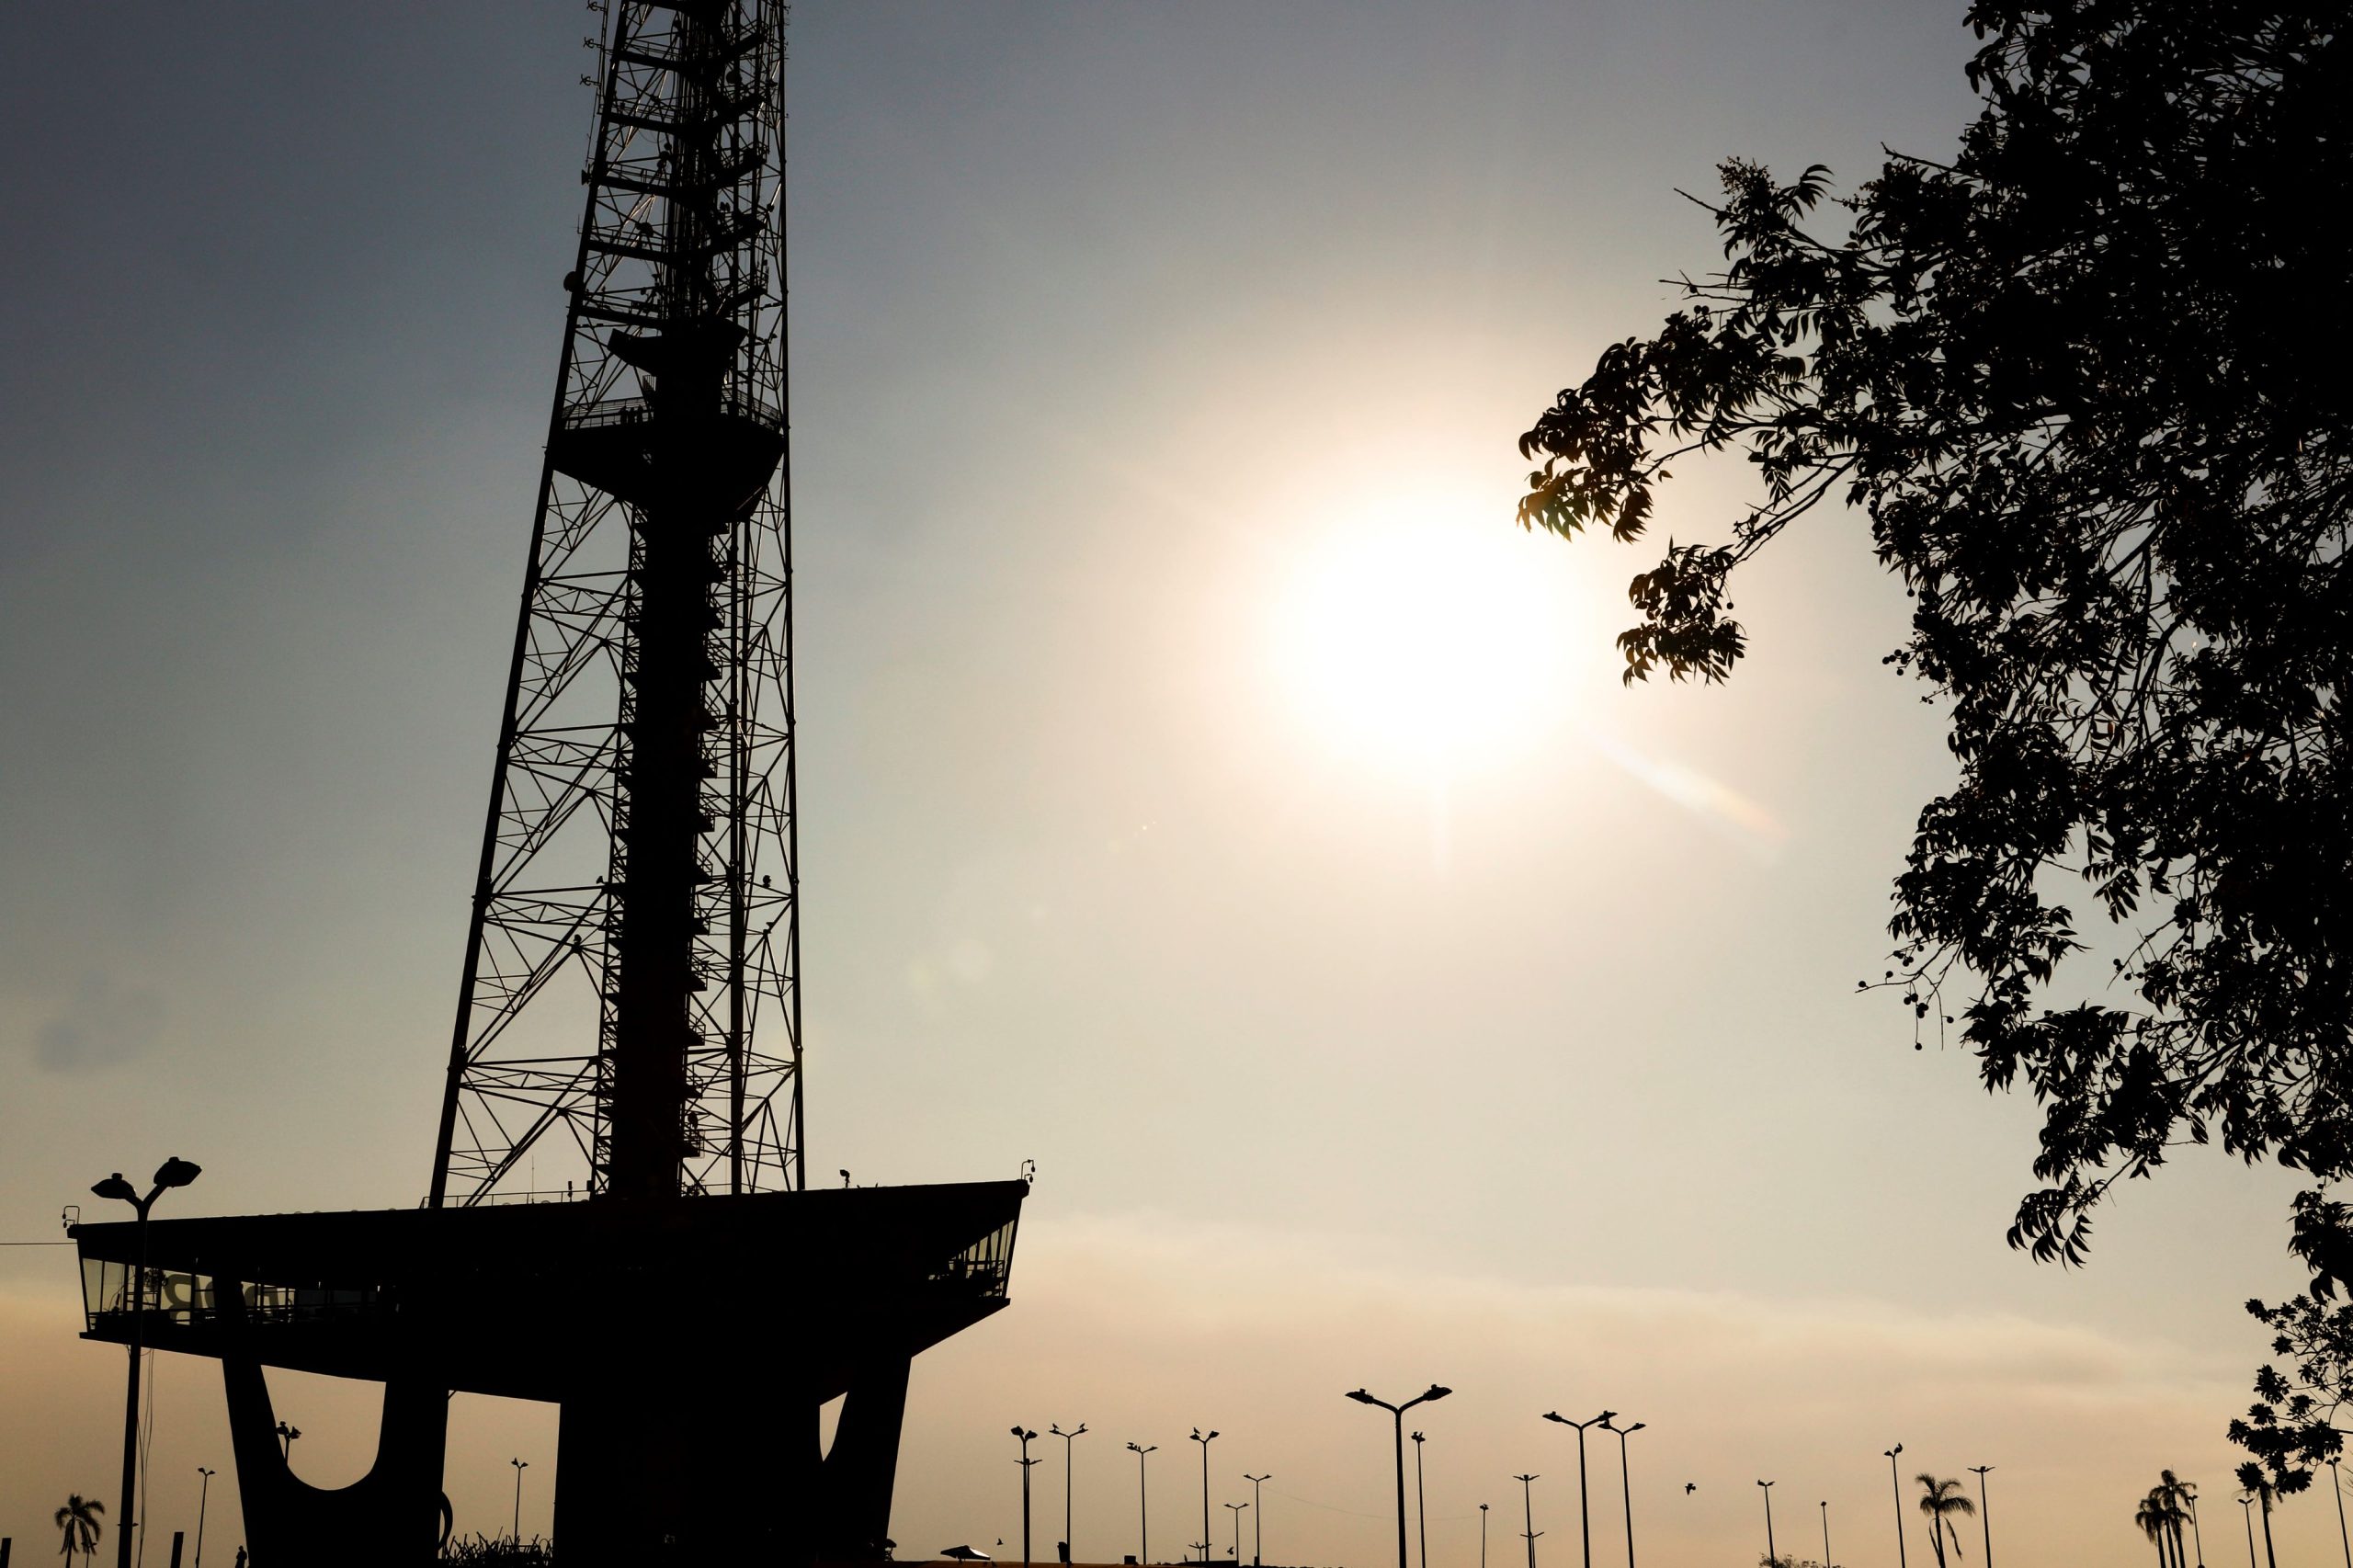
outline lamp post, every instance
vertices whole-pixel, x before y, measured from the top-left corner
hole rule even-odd
[[[1253,1483],[1254,1540],[1253,1568],[1261,1568],[1263,1562],[1263,1511],[1259,1489],[1264,1481],[1271,1478],[1270,1473],[1255,1475],[1245,1472],[1245,1479]]]
[[[523,1461],[517,1458],[510,1458],[510,1465],[515,1469],[515,1486],[512,1539],[518,1551],[520,1546],[519,1525],[519,1506],[523,1471],[529,1467],[529,1461]]]
[[[2193,1529],[2193,1541],[2199,1568],[2205,1568],[2202,1553],[2202,1534],[2198,1520],[2196,1490],[2194,1484],[2185,1488],[2185,1496]],[[2342,1509],[2340,1501],[2340,1522],[2342,1530]]]
[[[1540,1477],[1534,1474],[1521,1474],[1514,1476],[1523,1484],[1525,1528],[1523,1533],[1527,1541],[1528,1568],[1536,1568],[1535,1540],[1541,1532],[1534,1532],[1532,1526],[1532,1481]]]
[[[1411,1434],[1415,1454],[1415,1511],[1418,1543],[1419,1568],[1427,1568],[1426,1491],[1424,1483],[1423,1460],[1425,1434],[1417,1429]]]
[[[1575,1428],[1578,1439],[1580,1512],[1584,1568],[1591,1568],[1589,1506],[1587,1498],[1585,1432],[1587,1427],[1607,1425],[1616,1414],[1608,1410],[1584,1422],[1574,1421],[1554,1412],[1547,1412],[1542,1418]]]
[[[1638,1422],[1628,1427],[1618,1428],[1606,1418],[1602,1423],[1603,1429],[1616,1433],[1620,1437],[1621,1456],[1621,1491],[1624,1502],[1626,1535],[1628,1552],[1628,1568],[1634,1568],[1634,1555],[1631,1503],[1631,1489],[1626,1440],[1633,1433],[1646,1428],[1646,1423]]]
[[[1252,1506],[1248,1504],[1228,1503],[1222,1506],[1228,1508],[1232,1515],[1232,1524],[1234,1562],[1239,1564],[1239,1534],[1240,1514]]]
[[[1987,1505],[1985,1475],[1995,1467],[1989,1466],[1966,1467],[1980,1479],[1980,1514],[1984,1543],[1985,1568],[1994,1568],[1990,1542],[1990,1512]],[[2353,1562],[2348,1562],[2347,1568],[2353,1568]]]
[[[1020,1468],[1022,1489],[1022,1559],[1025,1565],[1030,1563],[1031,1526],[1029,1467],[1040,1461],[1029,1458],[1028,1444],[1039,1435],[1016,1424],[1010,1430],[1020,1443],[1020,1456],[1017,1461]]]
[[[1057,1425],[1050,1425],[1050,1434],[1063,1438],[1065,1443],[1065,1526],[1063,1540],[1065,1562],[1075,1562],[1076,1556],[1073,1543],[1071,1491],[1072,1480],[1072,1454],[1073,1439],[1089,1430],[1082,1421],[1074,1431],[1065,1432]]]
[[[1822,1500],[1820,1504],[1824,1546],[1824,1568],[1834,1568],[1827,1521],[1827,1500]]]
[[[285,1422],[281,1420],[274,1429],[276,1435],[281,1438],[282,1449],[282,1457],[290,1461],[290,1446],[292,1441],[300,1438],[302,1435],[299,1427],[290,1426]]]
[[[1202,1464],[1202,1496],[1203,1540],[1201,1544],[1204,1562],[1209,1561],[1212,1549],[1211,1545],[1209,1479],[1209,1446],[1219,1434],[1214,1428],[1205,1435],[1196,1426],[1190,1434],[1191,1439],[1199,1444]]]
[[[1396,1494],[1397,1551],[1398,1568],[1407,1568],[1403,1460],[1403,1413],[1420,1403],[1444,1398],[1451,1392],[1450,1389],[1433,1383],[1424,1393],[1401,1403],[1392,1403],[1377,1398],[1362,1388],[1349,1392],[1346,1397],[1362,1403],[1385,1409],[1392,1414],[1394,1428]]]
[[[1489,1505],[1482,1502],[1479,1506],[1480,1522],[1480,1568],[1487,1568],[1486,1559],[1487,1553],[1487,1527]]]
[[[207,1508],[209,1502],[209,1482],[216,1471],[199,1466],[199,1471],[202,1479],[200,1486],[199,1518],[195,1549],[195,1568],[201,1568],[201,1555]]]
[[[1895,1518],[1899,1548],[1899,1568],[1906,1568],[1906,1562],[1903,1525],[1904,1521],[1900,1481],[1897,1474],[1896,1458],[1904,1449],[1899,1441],[1890,1450],[1883,1450],[1883,1454],[1890,1459],[1892,1489],[1894,1500]]]
[[[136,1267],[131,1278],[132,1294],[121,1490],[124,1517],[118,1522],[118,1568],[131,1568],[134,1524],[143,1528],[144,1521],[131,1518],[137,1477],[139,1408],[143,1337],[146,1262],[145,1232],[150,1211],[165,1189],[188,1186],[201,1173],[199,1166],[176,1156],[167,1158],[154,1174],[153,1187],[142,1199],[119,1171],[91,1187],[93,1195],[127,1201],[136,1210]]]
[[[1775,1547],[1770,1502],[1770,1489],[1776,1483],[1761,1480],[1756,1483],[1764,1492],[1766,1523],[1768,1531],[1768,1562],[1778,1564],[1778,1554]]]
[[[1137,1455],[1139,1461],[1140,1545],[1138,1558],[1139,1565],[1149,1563],[1148,1546],[1148,1508],[1145,1476],[1145,1456],[1156,1449],[1156,1445],[1141,1446],[1131,1440],[1125,1447]]]
[[[2256,1560],[2252,1522],[2252,1511],[2253,1499],[2251,1494],[2238,1499],[2243,1508],[2243,1516],[2246,1523],[2246,1529],[2249,1568],[2256,1568]]]
[[[2340,1524],[2340,1538],[2348,1568],[2353,1568],[2353,1539],[2347,1536],[2341,1480],[2338,1471],[2338,1460],[2331,1459],[2329,1462],[2332,1472],[2333,1487],[2336,1496],[2336,1505]],[[2191,1497],[2193,1526],[2195,1530],[2194,1493]],[[2203,1568],[2201,1549],[2200,1567]]]

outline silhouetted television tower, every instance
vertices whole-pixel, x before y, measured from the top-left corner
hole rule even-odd
[[[594,1196],[635,1198],[802,1187],[783,219],[783,22],[781,0],[609,5],[576,258],[565,280],[566,321],[465,955],[429,1203],[467,1206],[512,1186],[525,1153],[548,1143]]]

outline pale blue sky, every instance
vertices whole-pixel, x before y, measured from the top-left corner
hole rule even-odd
[[[1715,258],[1706,218],[1681,199],[1726,152],[1862,175],[1881,143],[1939,152],[1970,112],[1953,4],[810,4],[793,28],[791,218],[812,1170],[873,1181],[999,1176],[1040,1162],[1011,1310],[919,1372],[896,1533],[916,1551],[1007,1531],[1006,1421],[1082,1420],[1190,1463],[1186,1425],[1223,1426],[1234,1465],[1294,1474],[1317,1562],[1377,1555],[1382,1459],[1341,1388],[1453,1381],[1451,1511],[1505,1502],[1511,1470],[1566,1471],[1541,1407],[1653,1408],[1658,1528],[1720,1562],[1750,1551],[1752,1474],[1883,1510],[1887,1443],[1940,1471],[1999,1463],[2025,1562],[2139,1563],[2130,1498],[2166,1464],[2227,1490],[2220,1430],[2264,1346],[2238,1300],[2287,1288],[2276,1178],[2203,1161],[2128,1196],[2086,1275],[2033,1268],[2000,1241],[2031,1149],[2031,1107],[1982,1097],[1960,1052],[1914,1051],[1900,1006],[1851,994],[1884,952],[1885,892],[1917,804],[1946,775],[1936,718],[1878,665],[1904,619],[1854,518],[1823,517],[1741,594],[1757,653],[1729,691],[1619,688],[1609,642],[1639,552],[1513,537],[1514,436],[1553,391],[1668,306],[1660,278]],[[17,17],[0,297],[0,1238],[40,1239],[93,1176],[181,1152],[209,1167],[188,1211],[410,1204],[423,1187],[590,114],[576,4],[63,7]],[[1461,759],[1444,790],[1303,713],[1284,662],[1299,591],[1402,511],[1510,556],[1551,616],[1510,744]],[[108,1494],[112,1354],[72,1342],[62,1252],[0,1248],[1,1365],[0,1434],[67,1433],[0,1477],[0,1530],[29,1537],[67,1486]],[[491,1411],[453,1465],[451,1492],[486,1527],[539,1413]],[[218,1398],[194,1364],[165,1369],[170,1464],[210,1463]],[[1661,527],[1690,538],[1722,527],[1744,476],[1685,474]],[[1132,1550],[1108,1442],[1081,1554]],[[322,1417],[302,1453],[358,1468],[364,1439]],[[2319,1504],[2294,1504],[2280,1527],[2322,1540]],[[1749,814],[1687,804],[1699,780]]]

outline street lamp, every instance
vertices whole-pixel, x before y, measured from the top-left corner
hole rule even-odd
[[[1131,1440],[1125,1447],[1137,1455],[1139,1461],[1140,1545],[1138,1562],[1140,1565],[1149,1563],[1148,1544],[1148,1504],[1146,1494],[1145,1468],[1145,1456],[1156,1449],[1156,1445],[1141,1446]]]
[[[2246,1526],[2249,1568],[2256,1568],[2256,1561],[2252,1518],[2253,1496],[2249,1494],[2239,1498]]]
[[[1778,1564],[1778,1555],[1774,1542],[1770,1498],[1770,1489],[1775,1483],[1758,1480],[1756,1483],[1764,1491],[1766,1522],[1768,1530],[1768,1562]]]
[[[2205,1568],[2202,1553],[2202,1534],[2198,1520],[2196,1487],[2193,1483],[2183,1488],[2193,1530],[2193,1540],[2199,1568]],[[2341,1491],[2339,1504],[2341,1532],[2343,1528]],[[2353,1555],[2353,1549],[2348,1549],[2348,1555]]]
[[[1489,1505],[1483,1502],[1479,1505],[1480,1521],[1480,1568],[1487,1568],[1486,1559],[1487,1551],[1487,1529]]]
[[[147,1267],[145,1233],[150,1210],[165,1189],[188,1186],[201,1174],[199,1166],[176,1156],[167,1158],[153,1175],[153,1186],[142,1199],[119,1171],[91,1187],[93,1195],[127,1201],[134,1207],[137,1264],[132,1278],[131,1321],[122,1468],[121,1498],[124,1516],[118,1523],[118,1568],[132,1568],[132,1526],[145,1523],[131,1517],[136,1484],[138,1421],[143,1335],[143,1316]]]
[[[1245,1479],[1253,1483],[1254,1528],[1254,1543],[1253,1568],[1261,1568],[1263,1561],[1263,1511],[1259,1488],[1263,1482],[1271,1478],[1270,1473],[1256,1475],[1245,1472]]]
[[[1020,1443],[1021,1454],[1017,1462],[1020,1467],[1022,1488],[1022,1559],[1025,1565],[1030,1563],[1030,1487],[1029,1468],[1037,1462],[1028,1456],[1028,1443],[1039,1435],[1016,1424],[1010,1430]]]
[[[1202,1499],[1203,1538],[1202,1547],[1205,1564],[1209,1560],[1212,1549],[1211,1545],[1209,1483],[1209,1446],[1219,1434],[1214,1428],[1205,1436],[1196,1427],[1190,1432],[1191,1439],[1199,1444],[1202,1462]]]
[[[1527,1541],[1528,1568],[1536,1568],[1534,1541],[1541,1532],[1534,1532],[1532,1526],[1532,1481],[1540,1477],[1534,1474],[1520,1474],[1513,1477],[1523,1484],[1525,1528],[1523,1532]]]
[[[1587,1498],[1585,1432],[1587,1427],[1608,1424],[1616,1413],[1606,1410],[1597,1416],[1583,1422],[1574,1421],[1554,1412],[1547,1412],[1542,1418],[1575,1428],[1578,1440],[1580,1509],[1584,1568],[1591,1568],[1589,1506]]]
[[[1223,1505],[1232,1514],[1232,1524],[1233,1543],[1233,1555],[1235,1562],[1239,1563],[1239,1533],[1240,1513],[1250,1508],[1251,1505],[1228,1503]]]
[[[1425,1434],[1417,1429],[1410,1435],[1415,1449],[1415,1509],[1420,1568],[1427,1568],[1426,1490],[1424,1484],[1423,1459]]]
[[[1883,1454],[1891,1460],[1891,1483],[1894,1504],[1899,1549],[1899,1568],[1907,1568],[1904,1546],[1903,1504],[1900,1483],[1897,1472],[1896,1457],[1904,1451],[1904,1445],[1898,1442],[1890,1450],[1883,1450]]]
[[[1398,1568],[1407,1568],[1403,1457],[1403,1413],[1420,1403],[1447,1397],[1452,1390],[1434,1383],[1425,1392],[1400,1404],[1380,1400],[1362,1388],[1348,1392],[1346,1397],[1357,1402],[1388,1410],[1392,1414],[1395,1437],[1397,1550]]]
[[[2340,1524],[2340,1538],[2348,1568],[2353,1568],[2353,1537],[2348,1537],[2343,1501],[2342,1484],[2337,1460],[2329,1460]],[[2192,1509],[2193,1528],[2195,1531],[2194,1492],[2189,1498]],[[2201,1547],[2200,1568],[2203,1568]]]
[[[199,1520],[195,1549],[195,1568],[201,1568],[201,1557],[207,1506],[209,1503],[209,1480],[217,1472],[213,1470],[199,1466],[199,1471],[203,1480],[200,1483]]]
[[[1995,1467],[1989,1466],[1966,1467],[1979,1478],[1981,1494],[1980,1513],[1984,1537],[1986,1568],[1994,1568],[1990,1542],[1990,1511],[1987,1504],[1985,1475]],[[2353,1568],[2353,1562],[2348,1562],[2347,1568]],[[2202,1550],[2200,1553],[2202,1566]]]
[[[1645,1429],[1647,1424],[1639,1422],[1623,1428],[1613,1426],[1608,1417],[1601,1422],[1603,1428],[1620,1436],[1621,1450],[1621,1491],[1624,1502],[1626,1532],[1628,1551],[1628,1568],[1634,1568],[1634,1555],[1631,1503],[1631,1489],[1627,1451],[1627,1439],[1633,1433]]]
[[[515,1492],[513,1533],[512,1538],[518,1551],[520,1544],[519,1528],[519,1506],[523,1470],[529,1467],[528,1462],[512,1457],[509,1463],[515,1468]]]
[[[1832,1568],[1833,1561],[1831,1556],[1830,1540],[1827,1521],[1827,1501],[1823,1499],[1820,1504],[1824,1546],[1824,1568]]]
[[[1063,1562],[1075,1561],[1075,1553],[1072,1542],[1072,1509],[1071,1499],[1072,1468],[1071,1462],[1072,1440],[1089,1430],[1082,1421],[1074,1431],[1065,1432],[1056,1425],[1050,1425],[1050,1434],[1063,1438],[1065,1443],[1065,1526],[1063,1540]]]
[[[276,1435],[281,1438],[283,1458],[290,1461],[290,1446],[292,1441],[300,1438],[303,1435],[299,1427],[290,1426],[281,1419],[274,1429]]]

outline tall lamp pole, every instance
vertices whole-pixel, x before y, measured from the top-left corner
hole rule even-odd
[[[1482,1502],[1479,1506],[1480,1520],[1480,1568],[1487,1568],[1487,1528],[1489,1505]]]
[[[1893,1496],[1899,1551],[1899,1568],[1906,1568],[1902,1496],[1895,1458],[1904,1451],[1904,1445],[1898,1442],[1890,1450],[1883,1450],[1883,1454],[1890,1459],[1892,1493]]]
[[[2252,1494],[2239,1498],[2246,1526],[2249,1568],[2256,1568],[2256,1559],[2252,1518],[2253,1499]]]
[[[1779,1560],[1775,1546],[1770,1503],[1770,1489],[1776,1483],[1760,1480],[1756,1483],[1764,1492],[1765,1512],[1768,1533],[1768,1562],[1778,1564]]]
[[[1554,1412],[1546,1412],[1543,1418],[1576,1429],[1578,1443],[1580,1512],[1584,1568],[1592,1568],[1590,1540],[1589,1506],[1587,1497],[1585,1434],[1587,1427],[1608,1425],[1616,1413],[1606,1410],[1598,1415],[1583,1422],[1574,1421]]]
[[[1139,1461],[1140,1545],[1138,1562],[1140,1565],[1149,1563],[1148,1546],[1148,1506],[1145,1477],[1145,1456],[1156,1449],[1156,1445],[1141,1446],[1131,1440],[1125,1447],[1137,1455]]]
[[[1016,1424],[1009,1431],[1020,1443],[1020,1457],[1016,1460],[1020,1469],[1022,1487],[1022,1558],[1025,1567],[1031,1562],[1031,1520],[1029,1468],[1038,1461],[1028,1456],[1028,1444],[1039,1435]]]
[[[1834,1568],[1827,1521],[1827,1500],[1822,1500],[1820,1504],[1824,1546],[1824,1568]]]
[[[1206,1436],[1196,1426],[1190,1434],[1191,1439],[1199,1444],[1202,1464],[1202,1497],[1203,1540],[1201,1544],[1204,1562],[1209,1561],[1213,1549],[1211,1543],[1212,1540],[1210,1525],[1209,1458],[1210,1445],[1220,1433],[1213,1428]]]
[[[1987,1504],[1985,1475],[1995,1467],[1989,1466],[1966,1467],[1980,1479],[1980,1513],[1984,1544],[1985,1568],[1994,1568],[1990,1542],[1990,1511]],[[2347,1568],[2353,1568],[2353,1562],[2348,1562]]]
[[[515,1488],[513,1530],[512,1538],[518,1551],[520,1546],[519,1527],[519,1505],[522,1482],[522,1471],[529,1467],[529,1461],[523,1461],[517,1458],[510,1458],[510,1464],[515,1468]]]
[[[200,1485],[199,1520],[195,1547],[195,1568],[201,1568],[201,1555],[207,1508],[209,1502],[209,1482],[216,1471],[203,1467],[198,1467],[202,1479]]]
[[[1252,1506],[1248,1504],[1239,1504],[1228,1503],[1224,1505],[1232,1514],[1232,1523],[1234,1561],[1238,1565],[1239,1560],[1239,1534],[1240,1514]]]
[[[1246,1471],[1244,1478],[1253,1483],[1254,1531],[1253,1568],[1261,1568],[1263,1562],[1263,1510],[1259,1488],[1265,1481],[1271,1478],[1271,1473],[1252,1475]]]
[[[1073,1542],[1071,1490],[1072,1481],[1072,1440],[1089,1430],[1082,1421],[1074,1431],[1065,1432],[1056,1424],[1050,1426],[1050,1434],[1063,1438],[1065,1443],[1065,1525],[1063,1540],[1063,1562],[1074,1562],[1076,1558]]]
[[[1626,1535],[1628,1552],[1628,1568],[1635,1568],[1627,1440],[1631,1434],[1646,1428],[1646,1423],[1638,1422],[1628,1427],[1618,1428],[1606,1418],[1602,1423],[1603,1429],[1616,1433],[1620,1437],[1621,1456],[1621,1490],[1624,1503]]]
[[[143,1528],[144,1521],[131,1518],[137,1480],[139,1414],[147,1264],[145,1233],[151,1209],[165,1189],[188,1186],[201,1174],[199,1166],[176,1156],[167,1159],[154,1173],[153,1187],[142,1199],[119,1171],[91,1187],[93,1195],[127,1201],[134,1207],[137,1263],[132,1278],[131,1320],[122,1469],[121,1496],[124,1517],[118,1522],[118,1568],[132,1568],[133,1526]]]
[[[1418,1404],[1448,1396],[1452,1391],[1446,1387],[1433,1383],[1424,1393],[1401,1403],[1393,1403],[1379,1399],[1361,1388],[1350,1392],[1346,1398],[1390,1411],[1394,1418],[1395,1449],[1397,1559],[1399,1568],[1407,1568],[1403,1453],[1404,1432],[1402,1414]]]
[[[2348,1538],[2343,1501],[2342,1483],[2338,1470],[2338,1460],[2331,1459],[2329,1462],[2332,1473],[2333,1488],[2336,1496],[2336,1505],[2340,1524],[2340,1538],[2348,1568],[2353,1568],[2353,1538]],[[2195,1530],[2194,1493],[2191,1497],[2193,1526]],[[2200,1568],[2203,1568],[2201,1549]]]
[[[2196,1552],[2198,1568],[2205,1568],[2202,1553],[2202,1535],[2198,1519],[2196,1489],[2193,1484],[2185,1488],[2186,1498],[2193,1531],[2193,1542]],[[2342,1533],[2342,1506],[2340,1498],[2340,1521]]]
[[[1523,1533],[1527,1542],[1528,1568],[1536,1568],[1535,1540],[1541,1532],[1534,1532],[1532,1526],[1532,1481],[1540,1477],[1535,1474],[1520,1474],[1515,1476],[1523,1485],[1525,1528]]]

